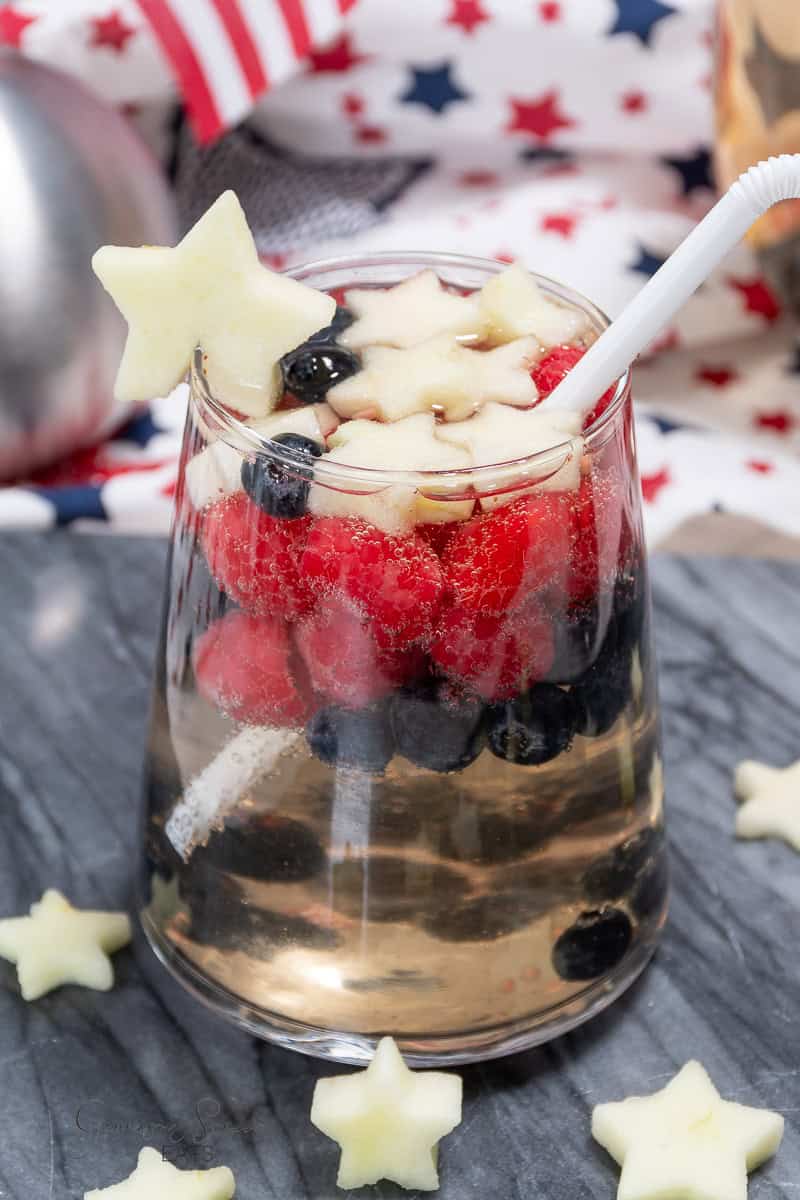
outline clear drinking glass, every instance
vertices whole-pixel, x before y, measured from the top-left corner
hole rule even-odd
[[[303,474],[290,452],[262,439],[211,395],[199,356],[192,377],[146,766],[141,915],[150,944],[176,977],[204,1001],[256,1034],[307,1053],[352,1061],[367,1059],[380,1035],[392,1034],[410,1061],[425,1064],[476,1060],[516,1050],[562,1033],[609,1004],[640,972],[654,949],[666,912],[667,885],[656,688],[629,379],[620,379],[611,404],[584,436],[515,462],[451,472],[376,471],[315,461],[315,514],[286,522],[267,517],[241,490],[199,510],[191,501],[192,462],[206,450],[224,490],[237,488],[243,463]],[[505,589],[500,613],[473,612],[466,623],[443,616],[448,598],[420,589],[420,575],[435,577],[450,532],[474,510],[494,530],[492,569]],[[455,289],[475,290],[502,267],[494,262],[449,255],[379,255],[312,265],[293,274],[319,289],[392,285],[426,267]],[[335,515],[342,496],[359,497],[358,564],[346,605],[337,591],[348,565],[336,542],[343,520]],[[357,601],[375,585],[396,608],[398,639],[380,646]],[[386,504],[414,509],[420,523],[410,543],[373,530],[369,516]],[[595,337],[607,319],[583,297],[540,277],[546,295],[585,312]],[[415,602],[403,606],[410,570]]]

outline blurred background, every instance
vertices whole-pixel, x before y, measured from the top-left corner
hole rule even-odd
[[[88,269],[97,245],[174,241],[226,187],[238,191],[266,263],[278,269],[315,258],[370,249],[454,250],[524,264],[580,289],[613,316],[631,298],[739,171],[770,152],[800,151],[800,8],[781,0],[301,0],[0,0],[0,527],[167,532],[185,402],[184,389],[135,412],[119,412],[110,395],[123,329]],[[800,362],[795,335],[798,298],[797,203],[777,207],[700,290],[638,366],[635,389],[648,538],[653,545],[720,552],[795,554],[800,543]]]

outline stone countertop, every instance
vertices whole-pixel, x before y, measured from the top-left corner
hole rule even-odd
[[[618,1003],[572,1034],[527,1053],[465,1069],[464,1122],[441,1148],[442,1200],[599,1199],[615,1195],[617,1170],[588,1134],[593,1103],[660,1088],[689,1057],[701,1058],[725,1097],[778,1109],[788,1117],[784,1143],[776,1159],[751,1178],[750,1198],[795,1197],[800,1183],[800,955],[800,860],[782,843],[733,841],[732,768],[744,756],[784,765],[800,755],[800,564],[748,560],[662,558],[654,566],[673,877],[671,919],[654,963]],[[254,1040],[212,1016],[175,986],[141,941],[115,957],[117,987],[106,995],[67,986],[28,1006],[20,1000],[13,967],[0,961],[0,1195],[18,1200],[65,1200],[129,1175],[141,1145],[168,1146],[179,1165],[197,1167],[224,1162],[236,1172],[238,1200],[327,1200],[334,1197],[338,1148],[309,1125],[308,1114],[315,1080],[338,1069]],[[3,620],[0,666],[0,915],[23,913],[46,886],[58,886],[81,906],[122,907],[128,902],[137,834],[138,781],[165,546],[155,540],[55,535],[0,536]],[[352,1195],[388,1198],[413,1195],[384,1184]]]

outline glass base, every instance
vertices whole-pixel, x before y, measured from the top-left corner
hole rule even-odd
[[[566,1033],[605,1009],[636,980],[654,953],[668,911],[666,902],[658,920],[653,922],[648,936],[643,936],[614,971],[587,986],[568,1001],[540,1011],[518,1021],[472,1031],[423,1037],[391,1031],[407,1063],[418,1068],[475,1063],[525,1050]],[[306,1055],[361,1066],[371,1060],[378,1038],[349,1032],[325,1029],[292,1021],[269,1010],[243,1002],[231,992],[206,978],[162,936],[143,910],[139,917],[145,936],[160,962],[182,986],[208,1007],[254,1036]]]

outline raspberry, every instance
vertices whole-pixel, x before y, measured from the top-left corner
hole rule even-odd
[[[591,476],[584,476],[570,509],[571,537],[568,580],[569,599],[574,602],[589,601],[596,595],[599,585],[598,535],[595,506],[595,499]]]
[[[270,724],[283,727],[303,725],[309,713],[307,699],[292,674],[291,649],[287,626],[280,620],[254,616],[240,611],[230,611],[206,630],[195,643],[193,660],[198,689],[203,696],[231,718],[249,724]]]
[[[416,534],[424,540],[437,554],[441,559],[454,533],[461,527],[459,523],[453,522],[444,522],[442,523],[425,523],[417,525],[415,529]]]
[[[421,538],[390,535],[358,519],[323,518],[316,521],[310,532],[301,563],[301,570],[311,591],[341,597],[352,602],[370,622],[376,642],[384,649],[418,640],[431,631],[445,589],[442,571],[437,555]]]
[[[616,392],[616,383],[606,390],[596,404],[585,417],[582,427],[584,431],[588,430],[603,415],[610,404]]]
[[[348,709],[360,709],[387,695],[392,689],[394,681],[385,667],[382,656],[367,622],[353,607],[334,599],[322,605],[309,617],[299,623],[295,633],[296,645],[307,668],[312,687],[327,701]]]
[[[313,594],[300,572],[300,559],[311,522],[309,517],[285,520],[267,515],[244,493],[238,493],[215,505],[204,514],[201,536],[203,548],[210,569],[222,589],[244,609],[255,614],[281,615],[291,619],[309,612],[313,606]]]
[[[442,564],[448,589],[456,604],[472,612],[499,614],[550,582],[557,570],[563,569],[568,547],[568,499],[566,493],[545,492],[517,500],[488,514],[471,518],[452,535],[443,555]]]
[[[585,348],[573,346],[557,346],[550,351],[531,369],[531,376],[542,399],[550,394],[582,357],[587,352]],[[616,383],[605,392],[584,420],[583,429],[587,430],[605,411],[613,398],[616,388]]]
[[[428,675],[429,663],[425,652],[421,645],[417,644],[406,647],[391,647],[379,648],[379,666],[393,686],[401,687],[409,684],[413,681],[422,680]]]
[[[447,608],[441,615],[430,651],[432,659],[448,676],[468,685],[487,700],[503,700],[512,698],[546,675],[552,665],[554,654],[553,630],[542,608],[532,599],[517,611],[506,616],[477,613],[458,607]]]
[[[579,346],[555,346],[537,363],[533,367],[530,373],[541,398],[547,397],[584,355],[585,350]]]
[[[582,478],[578,491],[572,494],[570,510],[570,529],[571,543],[567,584],[570,601],[576,604],[592,600],[602,585],[612,581],[618,563],[623,533],[622,495],[615,474],[595,472]]]

